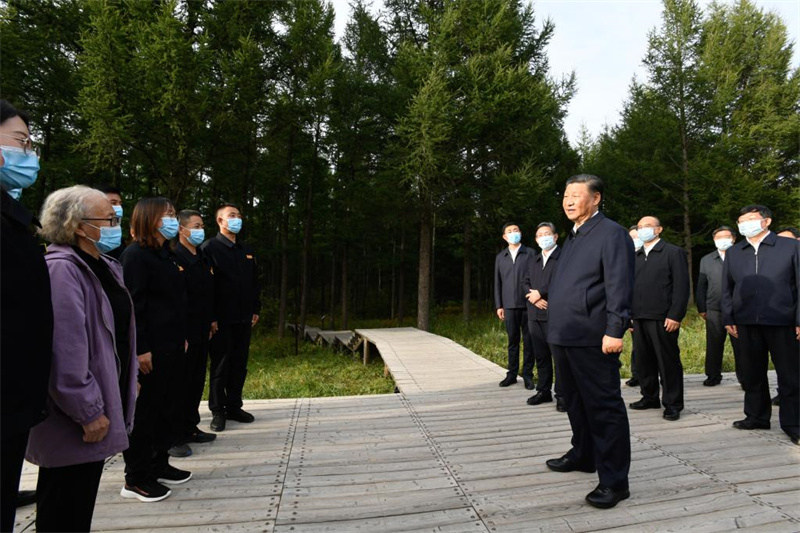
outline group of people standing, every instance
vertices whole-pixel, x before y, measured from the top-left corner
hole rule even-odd
[[[125,462],[125,478],[120,496],[147,502],[161,501],[172,493],[168,486],[188,482],[193,474],[169,464],[170,456],[185,457],[192,453],[189,444],[214,441],[216,434],[199,430],[199,409],[210,355],[209,405],[213,432],[224,431],[229,420],[250,424],[255,417],[242,409],[242,392],[246,376],[251,328],[257,323],[260,310],[258,273],[254,251],[239,239],[243,216],[237,206],[225,203],[215,211],[219,234],[206,240],[202,214],[194,210],[177,211],[171,201],[162,197],[141,198],[136,204],[130,217],[130,243],[123,248],[123,209],[120,190],[110,187],[100,190],[80,185],[58,190],[47,196],[38,221],[18,202],[19,192],[35,182],[39,169],[38,154],[30,139],[27,116],[0,99],[0,178],[2,205],[2,531],[12,530],[23,457],[38,466],[36,531],[89,531],[104,460],[122,451]]]
[[[627,231],[600,213],[604,183],[594,175],[578,175],[568,179],[563,199],[563,209],[573,226],[562,249],[557,246],[558,234],[550,221],[537,224],[535,237],[540,253],[522,245],[520,225],[508,222],[501,235],[508,245],[495,258],[495,305],[498,318],[504,321],[508,337],[508,369],[500,387],[515,385],[519,371],[520,339],[524,346],[521,376],[526,389],[538,389],[527,401],[530,406],[552,401],[551,386],[555,385],[556,409],[567,412],[573,429],[572,448],[563,457],[546,461],[552,471],[599,471],[600,484],[585,498],[594,507],[610,508],[629,496],[630,429],[621,393],[619,372],[624,333],[629,330],[633,337],[630,386],[640,386],[642,397],[628,406],[633,410],[662,409],[664,420],[678,421],[684,408],[684,379],[678,341],[681,323],[687,312],[690,288],[686,251],[661,239],[662,223],[655,216],[645,216]],[[796,445],[800,432],[800,232],[792,227],[771,233],[772,214],[766,206],[752,205],[742,208],[737,221],[742,240],[736,244],[736,231],[725,225],[711,233],[716,249],[701,260],[696,299],[699,313],[707,323],[706,386],[720,385],[724,341],[730,335],[735,355],[736,374],[744,393],[744,419],[733,422],[733,427],[744,430],[770,429],[771,405],[779,405],[780,427]],[[778,396],[770,401],[767,373],[770,354],[778,376]],[[535,362],[538,380],[532,376]]]

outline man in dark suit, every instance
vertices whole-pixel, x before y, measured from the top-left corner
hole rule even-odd
[[[682,249],[661,239],[662,226],[656,217],[645,216],[638,223],[638,235],[644,244],[635,256],[635,280],[632,313],[635,334],[634,341],[638,359],[637,364],[642,395],[641,399],[630,404],[630,408],[639,410],[664,407],[663,419],[673,421],[678,420],[683,409],[683,370],[678,343],[680,323],[686,314],[690,289],[686,254]],[[662,400],[659,402],[659,377],[662,385]]]
[[[800,243],[796,240],[778,237],[768,229],[772,219],[771,211],[763,205],[753,205],[742,208],[738,221],[739,233],[746,238],[728,250],[723,270],[722,315],[727,331],[739,340],[742,351],[745,419],[733,422],[733,426],[739,430],[770,429],[771,407],[767,376],[769,351],[778,377],[779,401],[779,418],[781,427],[795,444],[799,444],[800,432]]]
[[[563,208],[573,227],[559,257],[559,263],[550,285],[548,339],[556,363],[557,381],[565,402],[573,433],[571,449],[561,458],[548,460],[546,464],[552,470],[560,472],[581,471],[599,473],[599,485],[585,497],[591,505],[600,508],[610,508],[629,496],[628,475],[630,467],[630,430],[625,406],[620,389],[619,356],[623,347],[623,336],[629,326],[634,277],[634,247],[626,229],[607,218],[598,210],[603,195],[603,183],[598,177],[586,174],[569,177],[563,199]]]
[[[508,364],[507,375],[500,383],[500,387],[507,387],[517,382],[519,366],[520,339],[523,339],[523,361],[522,376],[526,389],[533,390],[533,359],[527,323],[527,311],[525,298],[522,288],[522,281],[527,269],[528,261],[533,257],[529,249],[521,244],[521,231],[517,223],[507,223],[503,228],[502,238],[508,243],[508,247],[497,254],[494,269],[494,294],[496,313],[499,319],[505,322],[508,338]]]
[[[704,256],[700,261],[699,274],[696,291],[696,304],[698,312],[705,322],[706,332],[706,348],[705,371],[708,378],[703,382],[703,386],[717,386],[721,381],[722,362],[725,340],[729,336],[726,331],[722,320],[721,305],[722,281],[723,267],[727,251],[735,242],[735,233],[733,229],[727,226],[720,226],[711,234],[716,250]],[[738,381],[742,382],[739,344],[737,339],[730,337],[734,355],[735,369]]]
[[[547,313],[549,285],[561,251],[557,244],[558,235],[553,224],[549,222],[542,222],[537,226],[536,241],[541,250],[528,264],[528,268],[523,280],[523,291],[528,301],[528,328],[537,370],[538,378],[536,386],[537,393],[526,400],[529,405],[536,405],[547,402],[552,402],[553,366],[551,351],[547,341]],[[557,389],[557,410],[566,411]]]
[[[631,327],[630,331],[633,345],[631,352],[630,363],[631,377],[625,384],[631,387],[640,387],[637,363],[637,358],[635,348],[635,341],[633,341],[633,330]],[[643,244],[642,240],[638,238],[638,225],[629,226],[629,234],[634,243],[634,249],[636,253],[642,248]]]

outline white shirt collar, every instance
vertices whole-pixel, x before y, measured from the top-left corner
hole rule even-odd
[[[656,244],[660,241],[660,237],[657,237],[654,239],[649,243],[645,243],[643,244],[643,248],[646,258],[649,254],[649,253]]]
[[[756,253],[758,253],[758,250],[760,245],[766,237],[771,233],[768,229],[764,234],[758,241],[754,243],[750,238],[747,238],[748,243],[754,248]]]

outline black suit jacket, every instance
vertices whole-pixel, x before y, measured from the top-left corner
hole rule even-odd
[[[758,254],[747,239],[743,239],[727,250],[723,271],[722,309],[724,325],[733,325],[800,326],[800,242],[794,239],[780,237],[770,232],[759,245]]]
[[[562,346],[600,346],[604,335],[616,338],[622,338],[630,323],[634,275],[634,247],[626,229],[599,213],[582,225],[575,234],[571,232],[563,248],[549,288],[548,313],[548,343]]]
[[[214,269],[215,292],[214,297],[215,306],[214,315],[219,324],[250,324],[253,315],[259,315],[261,306],[258,270],[254,250],[238,239],[235,244],[219,232],[216,237],[206,240],[200,247]]]
[[[646,256],[643,246],[636,254],[635,263],[635,279],[632,312],[632,318],[647,320],[663,320],[667,318],[680,322],[686,314],[689,296],[689,278],[686,254],[684,250],[661,239],[653,247]]]
[[[722,278],[724,262],[717,249],[702,258],[700,262],[698,280],[696,290],[696,304],[698,312],[703,313],[709,310],[714,311],[721,311],[721,303]]]
[[[522,289],[522,281],[533,255],[528,247],[521,245],[514,262],[507,247],[496,255],[494,274],[494,290],[495,308],[526,308],[526,302]]]
[[[558,260],[562,250],[561,246],[557,246],[552,252],[545,265],[542,268],[543,256],[541,252],[537,254],[534,260],[528,261],[528,268],[524,277],[522,286],[524,296],[532,289],[539,291],[543,300],[548,300],[549,285],[556,268]],[[526,300],[528,308],[528,317],[540,321],[546,321],[548,318],[548,311],[540,309]]]

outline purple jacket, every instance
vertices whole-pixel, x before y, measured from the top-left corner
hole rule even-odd
[[[127,395],[127,412],[123,413],[119,386],[112,309],[99,280],[87,265],[71,247],[63,245],[51,245],[45,257],[50,275],[54,322],[52,367],[50,375],[47,419],[31,429],[26,456],[27,461],[45,467],[59,467],[103,460],[128,448],[128,435],[132,429],[136,399],[136,380],[138,369],[135,340],[135,324],[132,312],[130,331],[130,380],[123,393]],[[82,426],[96,419],[103,414],[110,420],[108,435],[99,443],[84,443]],[[124,287],[121,264],[106,256],[102,256],[120,285]]]

